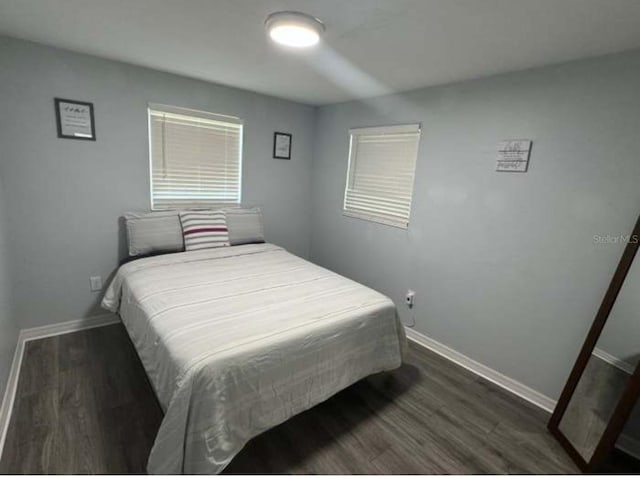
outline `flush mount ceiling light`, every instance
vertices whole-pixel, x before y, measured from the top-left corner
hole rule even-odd
[[[324,24],[318,19],[309,15],[299,12],[286,11],[274,13],[268,16],[265,22],[266,29],[271,39],[277,43],[287,46],[297,48],[303,48],[310,47],[318,43],[320,38],[321,33],[325,30]]]

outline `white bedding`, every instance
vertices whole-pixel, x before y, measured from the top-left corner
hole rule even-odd
[[[120,314],[164,410],[165,415],[148,462],[148,471],[155,474],[220,472],[252,437],[323,401],[353,383],[371,374],[400,367],[405,343],[404,333],[391,300],[364,286],[308,262],[270,244],[255,244],[173,254],[137,260],[122,266],[111,283],[102,302],[104,308]]]

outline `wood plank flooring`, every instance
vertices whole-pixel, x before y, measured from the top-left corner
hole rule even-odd
[[[19,379],[17,394],[0,466],[0,473],[29,474],[51,473],[55,474],[144,473],[147,458],[163,415],[143,369],[123,327],[121,324],[27,342]]]
[[[412,344],[405,365],[396,371],[371,377],[356,384],[325,402],[252,440],[227,468],[224,473],[411,474],[460,473],[574,473],[578,471],[545,428],[548,414],[431,352]],[[124,327],[118,324],[27,343],[16,400],[0,468],[2,473],[110,473],[144,473],[147,457],[163,415]]]

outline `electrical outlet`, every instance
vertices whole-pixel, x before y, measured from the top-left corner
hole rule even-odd
[[[90,283],[91,291],[99,291],[103,288],[102,280],[101,276],[94,276],[90,277]]]
[[[415,291],[411,290],[408,290],[405,297],[405,302],[408,307],[411,308],[414,306],[415,296]]]

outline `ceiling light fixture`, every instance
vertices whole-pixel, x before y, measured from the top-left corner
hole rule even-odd
[[[265,22],[265,26],[272,40],[283,45],[296,48],[305,48],[313,46],[319,42],[320,36],[325,29],[324,24],[318,19],[312,16],[300,12],[286,11],[273,13],[268,16]]]

